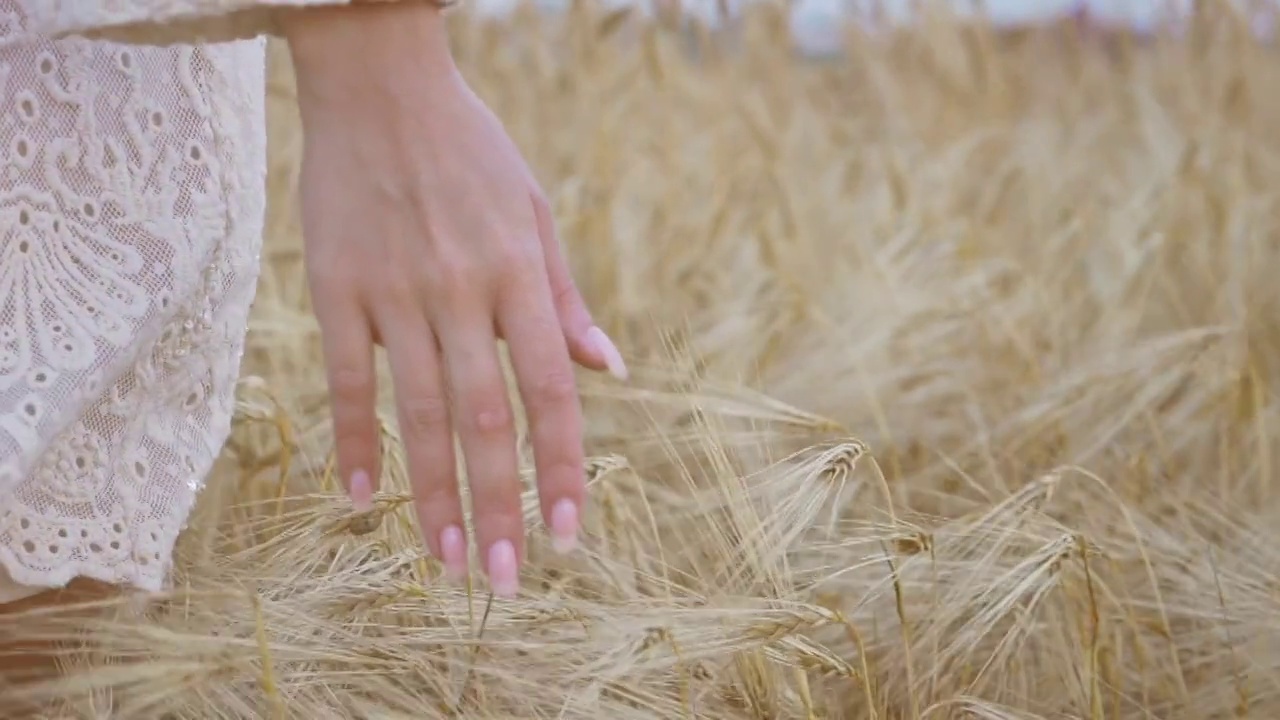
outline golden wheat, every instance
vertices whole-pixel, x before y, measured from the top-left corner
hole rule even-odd
[[[530,495],[530,561],[521,598],[509,602],[445,584],[417,541],[391,407],[385,407],[386,490],[373,514],[350,518],[333,477],[317,329],[308,312],[293,194],[300,144],[283,56],[274,57],[269,241],[233,438],[179,546],[172,594],[103,604],[87,620],[62,611],[29,615],[16,625],[27,638],[73,641],[91,632],[93,648],[67,648],[68,676],[22,692],[56,701],[63,717],[251,718],[1160,718],[1280,717],[1280,535],[1274,481],[1280,341],[1276,238],[1280,223],[1280,59],[1230,15],[1207,16],[1181,40],[1083,37],[1064,26],[1011,34],[933,21],[896,36],[852,37],[846,59],[815,64],[791,57],[781,11],[760,6],[717,35],[642,23],[579,3],[560,21],[525,12],[509,22],[456,18],[457,53],[468,77],[504,119],[544,180],[585,297],[637,371],[629,385],[583,376],[592,489],[584,551],[567,558],[550,553]]]

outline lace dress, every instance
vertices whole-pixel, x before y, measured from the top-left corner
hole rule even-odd
[[[0,0],[0,353],[0,603],[83,577],[150,590],[162,587],[174,544],[207,472],[227,437],[250,304],[255,291],[265,202],[264,40],[274,9],[341,0]]]

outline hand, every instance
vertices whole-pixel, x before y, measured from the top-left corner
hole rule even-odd
[[[386,347],[420,526],[430,550],[456,579],[466,576],[468,562],[453,440],[457,428],[471,491],[477,540],[492,589],[502,595],[515,594],[524,535],[513,414],[496,347],[498,335],[506,340],[530,427],[542,513],[558,550],[574,547],[585,489],[581,413],[571,361],[624,378],[627,372],[613,343],[594,326],[563,259],[544,195],[499,121],[465,83],[449,56],[443,18],[436,9],[415,3],[305,10],[289,14],[285,29],[293,54],[305,140],[301,189],[307,267],[315,310],[320,322],[331,393],[339,468],[357,507],[368,507],[378,477],[379,441],[375,410],[374,343]]]

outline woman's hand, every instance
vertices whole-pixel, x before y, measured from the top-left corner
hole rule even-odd
[[[418,2],[297,11],[284,18],[297,78],[305,142],[301,187],[307,266],[315,309],[321,326],[333,408],[338,464],[355,505],[367,507],[379,474],[379,438],[375,412],[374,343],[386,347],[395,387],[400,427],[409,462],[417,513],[428,547],[456,579],[467,574],[467,555],[453,441],[456,428],[467,469],[477,538],[492,590],[505,595],[516,593],[524,533],[513,414],[496,347],[498,335],[506,341],[530,427],[542,510],[556,547],[565,552],[576,544],[584,484],[581,412],[571,362],[624,377],[627,372],[613,344],[592,322],[561,254],[545,198],[502,124],[469,88],[453,64],[440,11]]]

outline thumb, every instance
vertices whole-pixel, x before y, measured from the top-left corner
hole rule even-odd
[[[550,285],[557,313],[571,357],[575,362],[589,369],[608,372],[620,380],[628,379],[628,370],[615,344],[594,322],[574,281],[559,243],[549,205],[543,196],[537,195],[533,201],[535,215]]]

